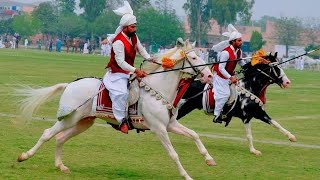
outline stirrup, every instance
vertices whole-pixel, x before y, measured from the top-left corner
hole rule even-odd
[[[215,116],[213,119],[213,123],[220,123],[220,125],[223,121],[221,114],[219,116]]]

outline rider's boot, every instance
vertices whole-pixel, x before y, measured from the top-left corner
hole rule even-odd
[[[213,123],[220,123],[220,125],[223,121],[221,113],[220,115],[215,115],[213,119]]]
[[[119,130],[123,133],[128,134],[129,127],[127,119],[124,118],[120,124],[119,125]]]

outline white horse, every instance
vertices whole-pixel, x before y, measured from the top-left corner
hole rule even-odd
[[[180,45],[173,48],[166,53],[166,57],[159,57],[158,61],[165,58],[174,61],[174,68],[179,68],[189,66],[196,66],[196,67],[150,75],[141,80],[143,83],[159,95],[163,96],[161,101],[157,97],[145,88],[140,88],[141,95],[142,113],[144,121],[142,122],[143,126],[151,130],[159,139],[169,155],[176,164],[180,175],[186,179],[192,179],[188,174],[180,163],[178,155],[174,149],[169,139],[168,132],[172,132],[178,134],[191,138],[197,146],[200,152],[204,157],[207,164],[211,166],[216,164],[199,138],[197,133],[185,127],[178,122],[174,116],[170,116],[169,108],[176,95],[178,83],[181,77],[182,73],[187,73],[195,75],[200,75],[199,77],[204,83],[208,83],[212,81],[212,74],[208,67],[198,66],[205,63],[194,51],[194,44],[190,44],[188,40]],[[43,143],[49,140],[56,135],[55,166],[63,172],[69,172],[69,168],[64,165],[61,158],[62,148],[63,144],[71,138],[83,132],[93,125],[96,116],[92,111],[93,102],[92,97],[96,96],[101,82],[100,80],[93,78],[86,78],[70,83],[62,83],[49,87],[38,89],[27,88],[20,91],[23,95],[28,97],[24,99],[22,106],[22,115],[29,119],[31,118],[34,111],[40,107],[40,105],[52,97],[63,92],[60,101],[58,113],[58,121],[50,128],[45,130],[35,146],[28,151],[21,154],[18,158],[19,162],[26,160],[34,155]],[[163,71],[164,69],[161,65],[150,64],[154,71]],[[105,118],[107,122],[115,123],[115,119]],[[164,100],[168,102],[163,104]]]

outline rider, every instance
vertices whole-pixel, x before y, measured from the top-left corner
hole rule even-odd
[[[150,55],[149,55],[141,44],[136,34],[136,18],[133,14],[130,4],[126,1],[124,1],[124,6],[114,11],[117,15],[123,16],[120,21],[119,26],[115,32],[115,34],[108,37],[108,41],[112,43],[112,46],[110,60],[107,66],[109,69],[106,73],[103,79],[103,83],[109,91],[110,96],[112,103],[112,108],[115,118],[119,123],[119,130],[124,133],[128,133],[129,128],[126,109],[128,97],[128,82],[130,73],[136,73],[138,77],[143,78],[148,74],[134,67],[134,62],[137,50],[145,59],[151,59]]]
[[[215,100],[214,116],[213,122],[218,123],[222,123],[222,119],[221,112],[230,95],[230,89],[229,85],[238,81],[237,77],[234,74],[234,72],[237,62],[234,60],[242,58],[242,53],[241,49],[242,41],[242,34],[237,31],[233,25],[229,24],[228,27],[228,32],[222,34],[230,39],[223,41],[218,44],[213,46],[212,49],[217,52],[222,51],[219,56],[219,61],[225,63],[220,63],[213,66],[215,73],[214,72],[213,85],[214,98]],[[245,65],[245,60],[241,60],[237,63],[241,66]]]

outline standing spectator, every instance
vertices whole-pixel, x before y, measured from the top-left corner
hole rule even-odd
[[[11,47],[11,48],[15,49],[16,47],[16,37],[14,36],[12,36]]]
[[[305,58],[301,57],[299,59],[299,70],[304,70],[304,59]]]
[[[83,54],[88,54],[89,53],[88,46],[88,42],[85,42],[83,50]]]
[[[20,34],[18,33],[17,32],[15,36],[16,38],[16,43],[15,41],[16,47],[14,48],[18,49],[19,42],[21,38]]]
[[[53,40],[51,39],[49,43],[49,52],[52,52],[53,44]]]
[[[2,37],[0,40],[0,49],[5,47],[5,46],[2,41]]]
[[[28,48],[28,39],[26,37],[24,43],[25,48]]]
[[[62,42],[59,38],[56,40],[56,50],[57,52],[61,52]]]
[[[49,44],[50,42],[48,38],[45,42],[45,50],[49,50]]]
[[[36,43],[39,50],[41,50],[42,44],[41,39],[38,39]]]
[[[101,44],[101,56],[106,56],[106,44]]]

